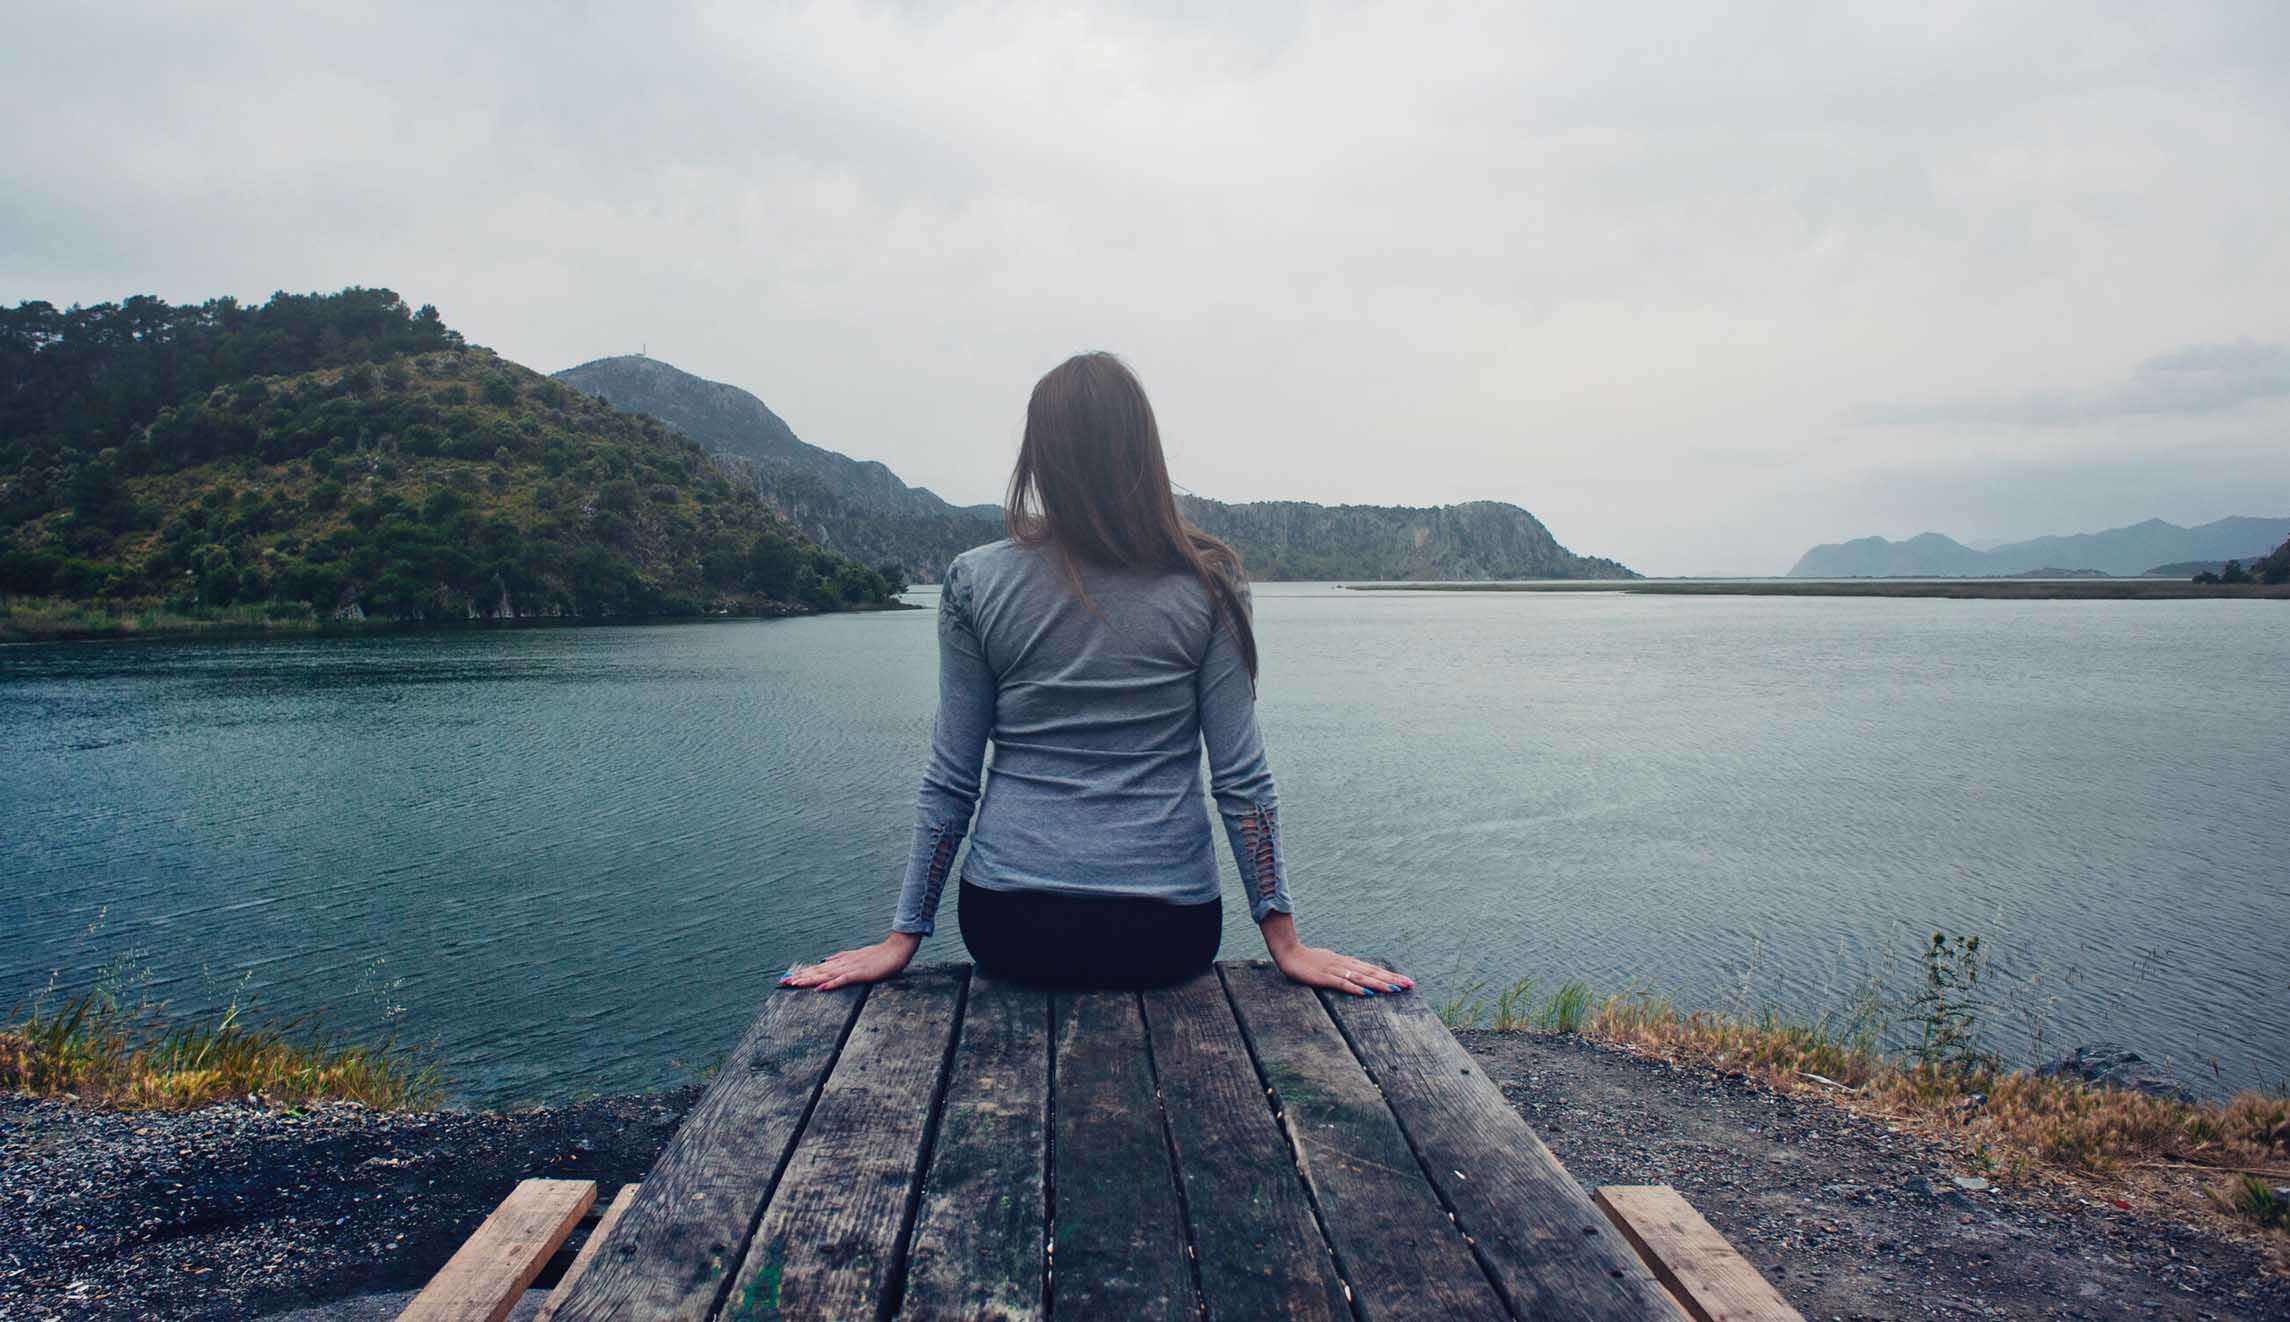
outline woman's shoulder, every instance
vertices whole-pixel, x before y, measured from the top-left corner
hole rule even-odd
[[[942,588],[948,599],[967,608],[982,591],[990,595],[1000,595],[1033,576],[1039,552],[1007,538],[960,551],[950,562],[942,577]]]
[[[990,578],[1010,573],[1036,558],[1036,550],[1019,545],[1009,537],[963,550],[952,559],[946,572],[945,580],[950,583],[964,578],[974,583],[981,578]]]

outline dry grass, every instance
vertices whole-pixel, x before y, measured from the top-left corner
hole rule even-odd
[[[390,1043],[364,1044],[341,1041],[312,1026],[248,1024],[235,1005],[210,1023],[167,1023],[152,1006],[128,1010],[103,992],[91,992],[52,1014],[37,1005],[19,1021],[0,1029],[0,1089],[130,1108],[181,1109],[251,1096],[269,1104],[291,1105],[323,1100],[348,1100],[382,1110],[433,1106],[442,1096],[441,1075],[425,1056]]]
[[[1985,1173],[2020,1178],[2040,1174],[2080,1185],[2122,1207],[2144,1202],[2200,1224],[2263,1228],[2278,1261],[2290,1260],[2290,1204],[2272,1191],[2290,1183],[2290,1097],[2248,1091],[2225,1101],[2184,1101],[2036,1075],[1987,1063],[1965,1068],[1925,1064],[1836,1038],[1821,1029],[1767,1018],[1745,1020],[1707,1012],[1682,1012],[1658,998],[1635,996],[1607,998],[1589,1015],[1585,1035],[1669,1062],[1744,1074],[1780,1091],[1815,1094],[1852,1110],[1945,1142]]]

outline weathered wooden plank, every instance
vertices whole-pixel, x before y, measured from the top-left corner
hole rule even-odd
[[[594,1201],[597,1185],[586,1180],[526,1179],[514,1189],[400,1314],[401,1322],[502,1322]]]
[[[902,1315],[911,1318],[1038,1319],[1045,1315],[1046,1164],[1048,1152],[1049,998],[1044,992],[973,973],[923,1191],[910,1241]]]
[[[1294,1155],[1269,1105],[1219,977],[1211,968],[1177,986],[1144,992],[1142,999],[1163,1106],[1177,1159],[1203,1300],[1210,1318],[1349,1319],[1352,1312],[1301,1180]]]
[[[845,1033],[866,997],[866,986],[824,992],[804,989],[777,990],[643,1181],[635,1202],[601,1244],[590,1268],[569,1292],[557,1315],[562,1322],[616,1322],[619,1318],[703,1319],[713,1311],[737,1262]]]
[[[875,987],[858,1016],[753,1237],[720,1315],[725,1319],[874,1317],[884,1307],[899,1270],[901,1241],[925,1157],[927,1133],[957,1026],[967,970],[959,967],[912,971]]]
[[[1250,1050],[1274,1096],[1299,1166],[1312,1189],[1345,1280],[1368,1318],[1506,1318],[1505,1306],[1430,1186],[1384,1100],[1315,994],[1259,961],[1219,966]]]
[[[1134,992],[1058,992],[1054,997],[1052,1232],[1050,1291],[1057,1316],[1138,1319],[1195,1317],[1197,1304],[1166,1134],[1152,1079],[1140,1006]]]
[[[1695,1322],[1804,1322],[1800,1314],[1694,1209],[1670,1186],[1605,1186],[1596,1191],[1595,1200]]]
[[[1381,1091],[1421,1163],[1513,1311],[1522,1317],[1613,1320],[1676,1317],[1672,1301],[1606,1218],[1419,996],[1369,998],[1324,993],[1323,998]]]
[[[574,1283],[587,1271],[603,1241],[634,1201],[641,1185],[632,1182],[622,1186],[604,1212],[570,1265],[535,1313],[532,1322],[552,1322]]]

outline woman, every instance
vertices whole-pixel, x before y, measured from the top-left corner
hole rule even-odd
[[[1278,832],[1274,788],[1254,717],[1256,650],[1241,564],[1228,546],[1186,525],[1176,509],[1153,413],[1138,381],[1114,356],[1097,352],[1070,358],[1035,386],[1005,509],[1010,538],[960,554],[945,572],[938,614],[940,704],[902,892],[886,939],[790,970],[780,985],[826,989],[895,976],[934,927],[935,909],[966,833],[970,840],[957,893],[962,936],[979,970],[991,976],[1053,985],[1139,987],[1180,981],[1213,962],[1221,933],[1221,898],[1198,762],[1206,743],[1211,788],[1267,951],[1290,980],[1364,996],[1412,988],[1410,978],[1362,960],[1302,944],[1296,934]],[[989,738],[996,750],[980,807],[981,762]]]

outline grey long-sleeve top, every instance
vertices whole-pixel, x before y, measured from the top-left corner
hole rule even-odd
[[[945,571],[939,608],[940,698],[931,752],[920,789],[912,847],[892,930],[928,935],[942,891],[967,832],[970,844],[959,875],[988,889],[1151,897],[1178,903],[1205,902],[1219,896],[1214,844],[1202,787],[1201,750],[1207,748],[1208,780],[1256,920],[1292,909],[1278,833],[1275,789],[1255,719],[1254,691],[1237,643],[1200,584],[1189,575],[1148,575],[1084,568],[1089,602],[1076,597],[1051,555],[1003,541],[965,551]],[[988,740],[994,748],[990,774],[983,774]]]

